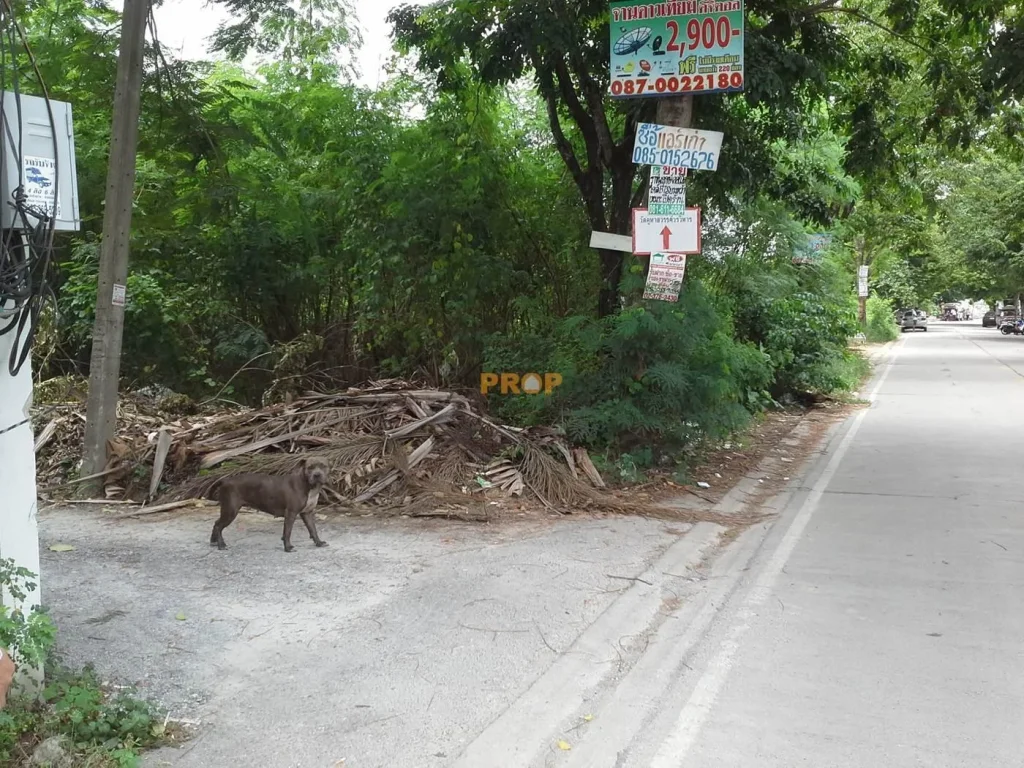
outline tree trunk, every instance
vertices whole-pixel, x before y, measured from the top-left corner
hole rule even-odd
[[[692,126],[694,111],[694,102],[692,93],[677,97],[663,98],[659,100],[656,120],[658,124],[684,128],[688,128]]]
[[[608,231],[615,234],[627,235],[631,232],[633,187],[635,175],[631,146],[625,147],[616,152],[610,169],[612,188],[611,209],[608,224]],[[620,310],[620,299],[622,274],[626,259],[624,252],[609,250],[599,250],[602,268],[602,285],[599,297],[598,313],[601,318]]]
[[[619,307],[619,293],[622,268],[624,261],[624,254],[618,251],[602,249],[599,252],[602,270],[602,285],[599,293],[598,316],[603,318],[618,311]]]

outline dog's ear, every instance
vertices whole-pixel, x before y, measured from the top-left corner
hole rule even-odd
[[[298,469],[304,472],[306,470],[307,466],[307,460],[304,456],[300,461],[298,465]]]

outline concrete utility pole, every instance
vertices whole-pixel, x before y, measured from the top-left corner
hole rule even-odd
[[[99,269],[96,312],[90,366],[90,379],[82,474],[88,476],[103,472],[107,459],[107,445],[115,432],[124,317],[125,289],[127,275],[133,198],[146,24],[150,10],[150,0],[125,0],[118,62]]]
[[[862,327],[865,327],[867,323],[866,305],[867,297],[858,295],[858,320]],[[867,264],[865,257],[865,241],[863,235],[858,235],[856,242],[856,246],[858,254],[858,267],[863,266]]]

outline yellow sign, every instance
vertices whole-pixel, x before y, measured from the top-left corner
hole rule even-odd
[[[486,396],[494,387],[503,395],[514,394],[525,394],[534,395],[542,393],[549,396],[554,389],[562,383],[562,375],[556,372],[546,373],[542,376],[536,373],[527,373],[522,375],[512,372],[487,372],[480,375],[480,392]]]

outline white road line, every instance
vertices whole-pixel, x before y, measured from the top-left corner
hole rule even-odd
[[[760,607],[770,594],[778,577],[803,534],[821,499],[856,436],[869,409],[864,409],[857,414],[849,430],[791,523],[781,542],[738,612],[732,628],[696,685],[689,699],[682,709],[671,733],[662,744],[652,762],[650,768],[680,768],[700,733],[731,670],[740,641]],[[867,399],[874,402],[904,344],[903,338],[893,348],[888,364]]]

